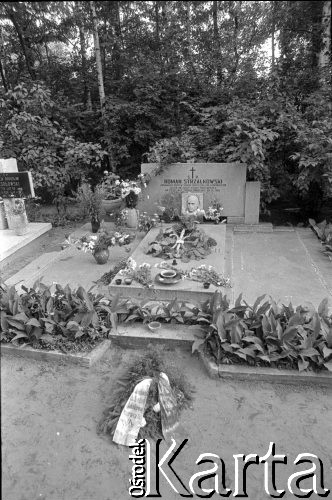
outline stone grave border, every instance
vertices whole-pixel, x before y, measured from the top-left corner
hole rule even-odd
[[[297,384],[301,383],[332,387],[332,372],[324,371],[318,373],[312,372],[300,372],[293,370],[280,369],[276,368],[254,367],[242,365],[222,365],[218,366],[215,362],[207,357],[202,350],[198,350],[198,355],[209,376],[214,379],[243,380],[249,382],[254,382],[252,381],[287,384]],[[192,350],[192,345],[195,339],[194,332],[195,329],[190,327],[176,324],[162,324],[160,332],[156,333],[148,332],[146,325],[140,323],[134,326],[133,324],[119,325],[117,333],[111,330],[109,334],[113,344],[117,345],[123,348],[138,349],[144,349],[150,344],[163,344],[175,348],[180,347],[190,351]],[[144,337],[142,331],[146,333]]]
[[[36,349],[30,346],[18,347],[11,344],[1,344],[1,354],[15,355],[42,361],[58,361],[89,368],[102,358],[107,351],[114,345],[127,349],[146,349],[149,344],[165,345],[174,349],[180,348],[191,352],[195,338],[194,334],[195,328],[176,324],[162,324],[161,328],[159,333],[148,332],[146,325],[140,323],[128,325],[120,324],[116,332],[110,330],[108,339],[103,340],[100,344],[89,352],[71,354],[58,351],[51,351]],[[267,368],[254,366],[236,365],[218,365],[201,350],[198,350],[198,356],[211,379],[242,380],[248,382],[266,382],[278,384],[313,384],[321,387],[325,386],[332,387],[332,373],[328,371],[316,372],[301,372],[276,368]]]
[[[11,344],[3,344],[2,342],[0,348],[1,354],[5,354],[19,356],[21,357],[34,359],[40,361],[52,361],[63,362],[84,367],[89,368],[102,358],[107,351],[111,346],[111,342],[109,339],[105,339],[97,346],[89,352],[75,353],[74,354],[68,353],[63,353],[58,351],[35,349],[30,346],[18,347]]]
[[[30,346],[18,347],[11,344],[1,344],[1,354],[15,355],[42,361],[58,361],[89,368],[102,358],[107,351],[114,345],[129,349],[146,349],[149,344],[165,345],[172,348],[180,348],[191,352],[195,338],[194,334],[195,328],[176,324],[162,324],[161,328],[159,333],[147,332],[147,325],[140,324],[119,325],[117,331],[110,330],[109,337],[88,353],[78,353],[74,354],[35,349]],[[211,379],[241,380],[249,382],[263,382],[287,384],[297,384],[301,383],[332,387],[332,373],[327,371],[317,373],[313,372],[301,372],[276,368],[254,367],[242,365],[218,365],[205,354],[202,350],[198,350],[198,356]]]

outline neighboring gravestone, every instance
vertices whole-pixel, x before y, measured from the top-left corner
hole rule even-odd
[[[8,159],[0,159],[0,196],[3,200],[5,213],[8,223],[9,229],[16,229],[18,217],[13,216],[19,209],[20,213],[20,220],[24,222],[25,227],[22,231],[26,233],[28,222],[25,210],[23,197],[35,197],[31,173],[29,172],[18,172],[16,160],[17,159],[12,158]],[[19,198],[19,203],[16,202]]]
[[[259,204],[260,200],[259,193],[259,183],[255,183],[254,189],[250,188],[251,183],[246,181],[246,165],[238,163],[176,163],[165,167],[163,171],[157,175],[153,174],[159,164],[142,164],[141,173],[152,174],[152,179],[143,195],[138,208],[151,214],[156,211],[158,206],[169,208],[178,208],[181,214],[182,200],[182,193],[203,193],[203,207],[205,211],[215,202],[219,202],[223,207],[223,215],[228,218],[228,222],[257,224],[259,220]],[[251,213],[246,215],[246,209]]]
[[[0,197],[4,199],[9,198],[13,198],[34,197],[35,195],[33,186],[32,177],[30,172],[9,172],[7,173],[0,173]]]

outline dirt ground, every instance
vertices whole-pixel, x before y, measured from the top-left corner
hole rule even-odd
[[[6,500],[123,500],[129,498],[128,488],[132,464],[129,460],[129,449],[114,445],[108,438],[96,435],[96,426],[111,396],[112,386],[123,363],[134,355],[133,351],[114,348],[92,369],[28,360],[18,357],[2,356],[2,396],[1,400],[2,420],[2,498]],[[196,392],[192,409],[185,410],[181,418],[181,431],[176,437],[178,444],[181,437],[190,439],[172,465],[187,488],[191,476],[196,472],[204,470],[204,466],[198,467],[195,462],[200,454],[206,452],[217,454],[226,464],[226,485],[234,491],[234,454],[258,453],[261,457],[266,454],[272,440],[276,445],[276,453],[288,455],[288,465],[278,465],[276,487],[286,489],[285,499],[296,498],[287,491],[287,479],[295,471],[307,469],[309,465],[293,466],[297,454],[306,452],[316,454],[324,463],[325,487],[332,487],[332,459],[331,455],[332,435],[332,390],[305,386],[300,387],[230,381],[216,381],[209,379],[199,361],[188,353],[164,350],[168,364],[179,367],[194,386]],[[263,466],[254,465],[248,468],[248,498],[255,500],[270,498],[264,491]],[[160,473],[160,497],[166,500],[180,499]],[[164,467],[171,480],[176,481],[168,469]],[[206,480],[202,487],[208,487],[212,484]]]

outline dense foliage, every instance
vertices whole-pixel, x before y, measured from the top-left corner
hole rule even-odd
[[[193,345],[193,352],[204,345],[208,353],[219,363],[244,363],[261,366],[269,365],[304,370],[332,370],[332,316],[329,312],[327,299],[323,300],[317,310],[310,304],[295,308],[290,304],[286,306],[275,303],[271,298],[263,302],[266,296],[258,297],[253,306],[248,305],[240,296],[232,309],[228,299],[219,292],[215,292],[209,299],[200,305],[174,300],[170,302],[151,301],[143,302],[133,299],[127,299],[117,296],[110,298],[88,292],[81,287],[72,291],[68,285],[64,288],[57,284],[49,288],[38,281],[31,289],[23,288],[24,292],[20,297],[13,288],[2,285],[0,305],[1,321],[1,342],[11,342],[15,344],[29,344],[41,348],[57,348],[63,350],[72,350],[82,345],[83,340],[85,346],[106,337],[111,328],[116,329],[119,323],[141,322],[145,323],[155,321],[200,326],[202,333]]]
[[[137,1],[53,2],[2,2],[0,8],[1,27],[0,52],[1,157],[15,156],[21,168],[31,168],[38,191],[46,198],[46,193],[58,203],[76,187],[81,176],[91,179],[93,185],[99,181],[105,168],[115,171],[123,178],[136,176],[141,160],[158,160],[164,165],[172,161],[239,161],[248,163],[248,178],[261,180],[263,186],[262,201],[263,208],[280,195],[297,197],[312,216],[331,195],[332,184],[331,97],[330,2],[326,1],[188,1],[155,1],[151,2]],[[99,41],[100,51],[93,52],[96,37]],[[92,7],[96,13],[94,25]]]

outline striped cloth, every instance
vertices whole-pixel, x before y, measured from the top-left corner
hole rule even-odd
[[[132,446],[136,444],[136,442],[140,428],[146,424],[143,416],[150,387],[152,381],[151,377],[143,380],[135,386],[135,388],[122,411],[113,436],[113,442],[126,446]]]
[[[165,373],[161,372],[159,376],[158,387],[159,399],[161,414],[161,418],[162,430],[164,438],[166,439],[172,435],[172,433],[179,423],[178,420],[177,401],[173,391],[170,385],[168,377]]]

